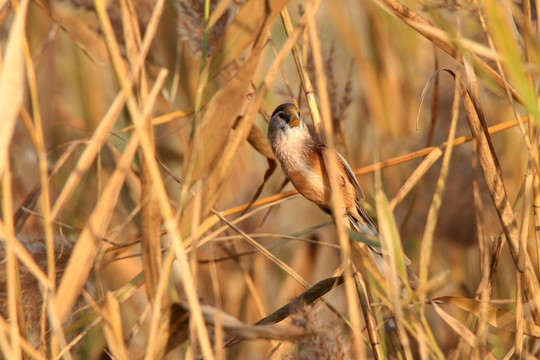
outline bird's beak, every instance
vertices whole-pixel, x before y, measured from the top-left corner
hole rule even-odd
[[[293,112],[293,114],[291,114],[291,120],[289,124],[290,127],[292,128],[300,125],[301,120],[299,115],[297,112]]]

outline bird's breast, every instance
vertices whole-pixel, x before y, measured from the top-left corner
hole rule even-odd
[[[294,133],[282,139],[285,142],[276,148],[280,149],[276,153],[278,159],[291,182],[301,195],[320,206],[325,203],[325,186],[323,182],[320,153],[316,150],[313,138],[301,133],[295,134]]]

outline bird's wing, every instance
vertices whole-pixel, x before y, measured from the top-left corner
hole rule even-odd
[[[337,151],[335,151],[338,157],[339,161],[347,176],[350,182],[356,190],[356,202],[363,201],[365,198],[364,194],[357,180],[353,170],[342,155]],[[316,146],[316,150],[320,153],[327,148],[325,142],[318,141],[315,133],[311,126],[307,126],[311,136],[315,142]]]
[[[375,236],[379,236],[378,229],[374,222],[370,218],[359,202],[364,201],[365,196],[357,180],[353,170],[342,155],[336,151],[339,161],[347,176],[350,182],[356,190],[356,208],[358,213],[362,219],[357,219],[351,212],[348,215],[354,228],[358,231],[367,233]],[[320,153],[325,148],[325,144],[317,141],[317,149]],[[316,139],[312,129],[308,127],[312,136]],[[328,210],[324,210],[328,213],[332,212]]]
[[[356,219],[356,223],[354,227],[359,231],[368,233],[373,235],[377,237],[379,236],[378,228],[368,215],[365,210],[362,206],[361,203],[365,198],[364,194],[357,180],[353,170],[340,153],[336,152],[338,156],[340,162],[350,182],[356,190],[356,209],[358,213],[362,219]],[[348,216],[354,218],[353,213]],[[355,222],[350,219],[352,224]],[[359,223],[363,220],[363,224]]]
[[[357,201],[363,201],[365,198],[364,194],[357,180],[353,170],[342,155],[337,151],[335,151],[339,159],[341,165],[345,171],[349,180],[356,190],[357,194]],[[310,134],[312,138],[315,142],[317,151],[320,152],[326,148],[326,144],[322,142],[318,141],[316,134],[312,126],[308,125],[307,127]]]
[[[365,198],[364,194],[357,180],[353,170],[351,168],[344,158],[340,153],[336,151],[336,153],[342,166],[346,173],[349,180],[356,190],[357,194],[357,201],[363,201]]]

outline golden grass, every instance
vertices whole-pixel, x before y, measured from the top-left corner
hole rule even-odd
[[[1,211],[0,222],[0,350],[4,358],[178,358],[193,359],[422,358],[537,358],[540,333],[540,267],[538,121],[539,25],[535,8],[494,1],[401,3],[393,0],[356,1],[282,0],[179,0],[174,4],[160,0],[54,3],[20,1],[1,7],[0,142]],[[364,249],[374,241],[350,232],[340,218],[330,227],[326,216],[287,185],[266,141],[266,123],[273,108],[283,102],[295,102],[312,122],[318,137],[347,156],[363,185],[367,207],[378,221],[390,274],[381,274]],[[407,284],[407,257],[420,279],[414,287]],[[325,152],[330,174],[335,168],[334,151]],[[331,203],[337,208],[342,200],[335,195]]]

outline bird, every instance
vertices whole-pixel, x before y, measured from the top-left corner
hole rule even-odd
[[[269,122],[268,129],[268,139],[274,154],[288,179],[301,195],[315,204],[326,213],[332,216],[333,214],[331,203],[331,189],[328,175],[322,155],[326,148],[324,143],[318,140],[314,130],[301,118],[299,108],[291,103],[285,103],[276,107]],[[343,156],[336,151],[339,162],[337,169],[337,175],[343,202],[343,208],[339,209],[348,219],[352,229],[371,238],[380,239],[379,230],[362,206],[365,196],[352,169]],[[384,275],[386,266],[383,259],[381,249],[368,245],[376,264]],[[414,282],[414,273],[407,266],[410,282]]]

